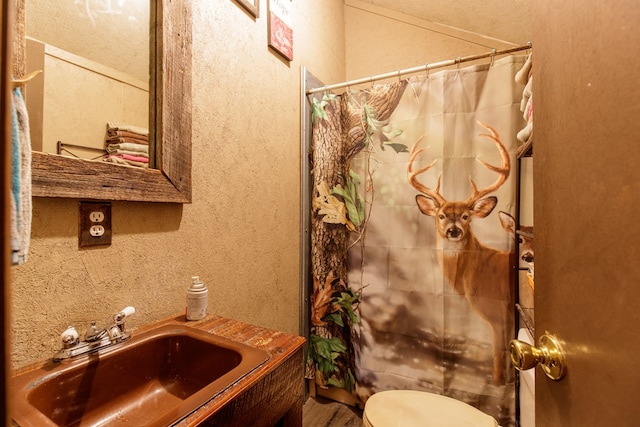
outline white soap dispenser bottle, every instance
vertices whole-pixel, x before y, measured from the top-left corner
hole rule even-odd
[[[208,289],[200,279],[199,276],[193,276],[191,284],[187,291],[186,301],[187,305],[186,310],[186,320],[198,320],[203,319],[206,315],[208,299]]]

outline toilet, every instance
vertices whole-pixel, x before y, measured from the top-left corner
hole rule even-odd
[[[470,405],[448,397],[426,392],[409,390],[389,390],[373,394],[366,402],[363,414],[363,426],[368,427],[448,427],[452,426],[461,427],[499,427],[495,419]],[[520,373],[519,395],[520,401],[520,427],[535,427],[535,380],[534,369]],[[528,330],[523,328],[518,331],[518,339],[529,344],[533,344],[533,338]]]
[[[463,402],[448,397],[426,392],[410,390],[389,390],[373,394],[366,402],[363,414],[363,423],[364,427],[485,427],[500,427],[495,419],[472,406]],[[519,395],[520,403],[520,427],[535,427],[535,380],[534,369],[520,373]],[[527,329],[523,328],[518,331],[518,340],[532,344],[533,338]]]
[[[410,390],[389,390],[373,394],[366,402],[363,415],[363,426],[368,427],[473,427],[498,427],[498,424],[494,418],[468,404],[448,397],[426,392]]]

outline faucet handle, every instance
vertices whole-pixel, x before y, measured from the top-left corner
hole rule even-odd
[[[115,315],[114,316],[114,325],[108,329],[108,334],[111,340],[121,340],[128,339],[131,335],[130,333],[125,331],[125,325],[124,319],[135,313],[135,308],[131,306],[128,306]]]
[[[126,318],[134,314],[136,310],[135,311],[135,307],[129,306],[123,309],[113,317],[116,322],[120,322],[122,321]]]
[[[78,344],[79,340],[79,335],[74,326],[69,326],[62,332],[61,337],[63,348],[70,348]]]

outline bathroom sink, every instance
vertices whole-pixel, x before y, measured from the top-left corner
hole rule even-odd
[[[10,385],[12,417],[21,427],[122,425],[135,426],[168,426],[186,416],[216,396],[269,358],[266,352],[190,327],[178,325],[167,325],[133,336],[129,341],[95,353],[57,363],[49,362],[40,368],[13,377]]]

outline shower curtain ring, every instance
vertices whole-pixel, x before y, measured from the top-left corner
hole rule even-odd
[[[492,50],[491,57],[490,66],[491,68],[494,64],[495,57],[497,52],[497,49],[493,48]]]

